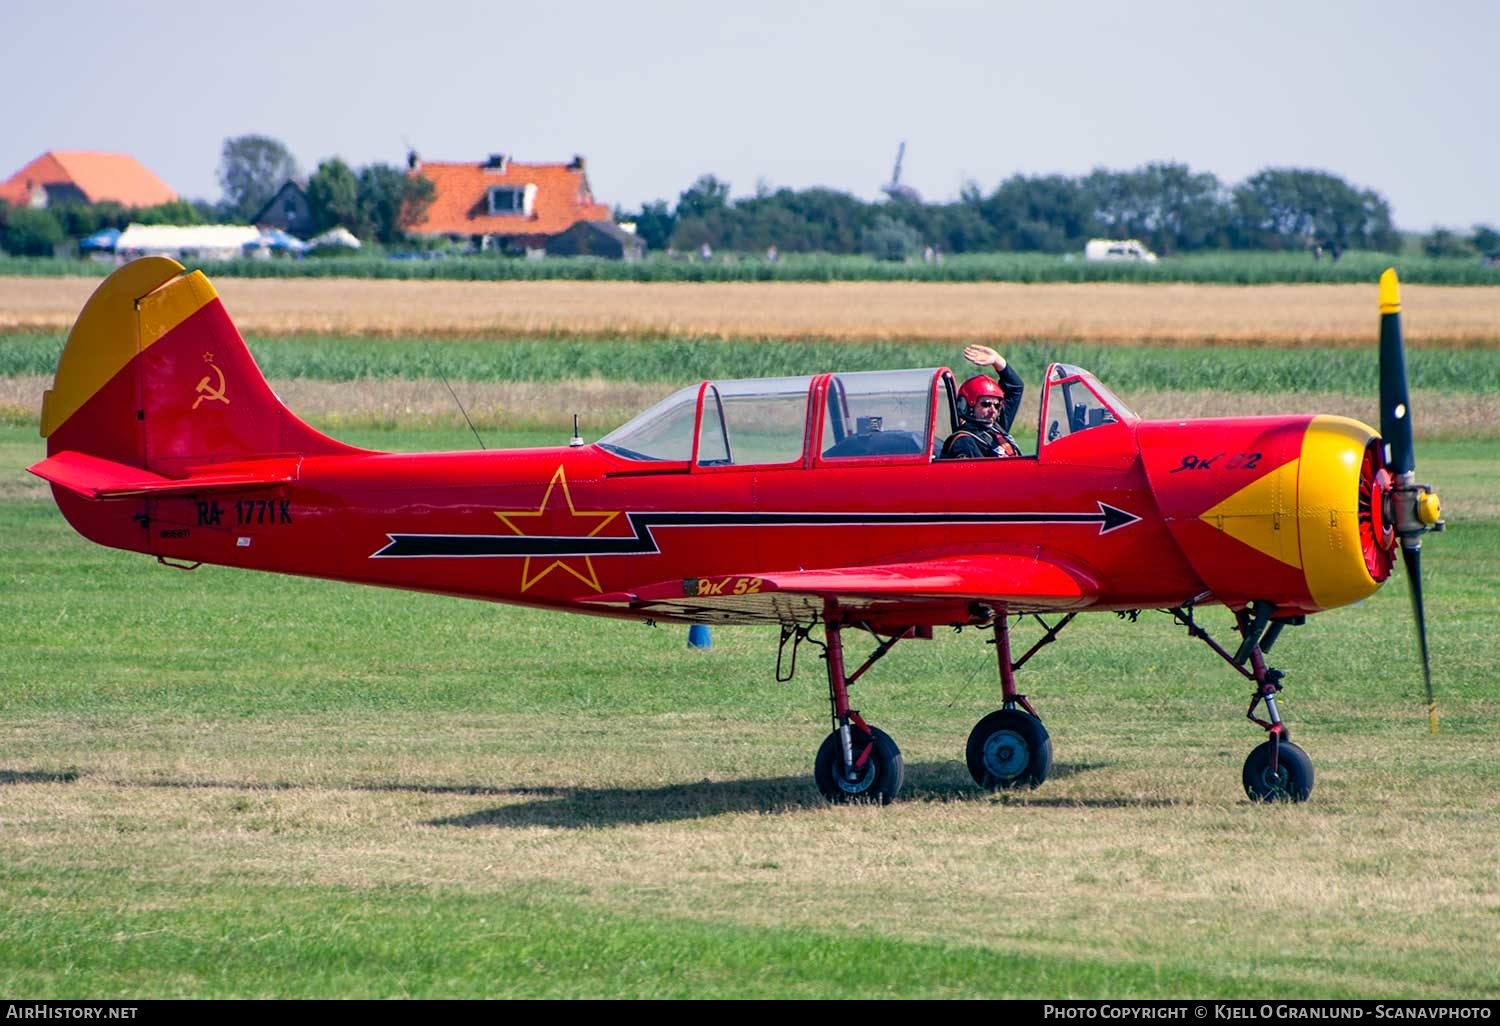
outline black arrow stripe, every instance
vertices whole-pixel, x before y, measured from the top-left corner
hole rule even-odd
[[[673,512],[625,514],[633,532],[631,537],[597,537],[522,535],[389,534],[390,542],[370,558],[451,557],[584,556],[657,554],[660,550],[652,532],[656,527],[703,527],[854,526],[1000,524],[1098,524],[1101,536],[1140,520],[1134,515],[1099,501],[1099,513],[827,513]]]

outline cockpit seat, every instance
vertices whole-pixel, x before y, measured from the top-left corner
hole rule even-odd
[[[915,455],[923,451],[923,440],[915,431],[876,431],[848,436],[822,453],[825,458],[835,458],[871,456]]]

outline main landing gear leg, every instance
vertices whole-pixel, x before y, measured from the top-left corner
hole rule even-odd
[[[833,729],[821,746],[815,758],[814,775],[819,791],[830,801],[847,802],[864,799],[884,804],[894,799],[903,784],[904,764],[898,747],[885,732],[869,726],[857,711],[849,707],[848,686],[886,652],[897,639],[883,643],[859,670],[846,679],[841,631],[844,625],[836,610],[830,610],[825,616],[826,651]]]
[[[1242,773],[1242,782],[1248,797],[1253,801],[1301,802],[1307,800],[1313,787],[1314,773],[1310,759],[1301,748],[1291,743],[1290,734],[1280,716],[1276,697],[1282,688],[1283,672],[1266,664],[1264,655],[1279,634],[1282,624],[1278,621],[1266,630],[1269,611],[1254,602],[1252,607],[1235,612],[1242,641],[1238,651],[1231,655],[1194,622],[1191,609],[1180,607],[1171,611],[1178,622],[1188,628],[1190,635],[1203,641],[1243,676],[1255,683],[1246,717],[1265,730],[1270,737],[1247,756]],[[1258,718],[1255,711],[1264,703],[1267,719]]]
[[[992,790],[1038,786],[1045,780],[1052,766],[1052,748],[1049,735],[1026,696],[1017,692],[1014,672],[1044,645],[1050,643],[1072,618],[1071,613],[1054,627],[1018,661],[1012,661],[1008,619],[1004,606],[996,610],[994,628],[1002,696],[1002,708],[982,719],[972,730],[966,746],[966,762],[972,777],[980,786]]]

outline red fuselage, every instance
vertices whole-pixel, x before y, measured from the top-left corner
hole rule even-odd
[[[421,454],[341,454],[300,458],[291,483],[95,504],[58,489],[58,503],[79,531],[102,543],[181,561],[204,562],[492,600],[598,612],[588,599],[669,580],[907,562],[992,553],[1021,554],[1075,569],[1098,584],[1097,596],[1076,604],[1099,609],[1170,607],[1198,598],[1236,606],[1258,598],[1289,612],[1322,609],[1298,549],[1299,510],[1295,476],[1288,493],[1272,490],[1233,516],[1290,537],[1291,559],[1235,536],[1206,514],[1226,499],[1300,458],[1308,434],[1325,429],[1311,417],[1220,420],[1187,424],[1117,423],[1048,444],[1033,458],[931,462],[870,459],[851,465],[740,467],[641,464],[592,447]],[[1356,516],[1357,470],[1342,473],[1348,516]]]

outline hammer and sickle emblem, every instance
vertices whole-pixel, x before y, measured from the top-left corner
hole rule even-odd
[[[193,404],[192,409],[196,410],[204,400],[221,401],[227,405],[230,401],[225,395],[226,384],[223,371],[214,364],[208,363],[209,368],[217,375],[217,386],[209,386],[210,377],[206,375],[197,383],[196,390],[198,396]]]

